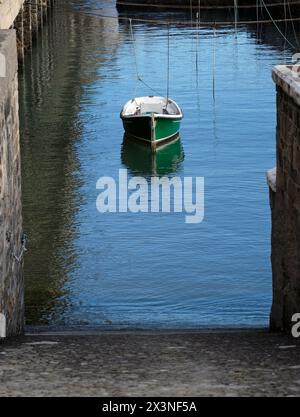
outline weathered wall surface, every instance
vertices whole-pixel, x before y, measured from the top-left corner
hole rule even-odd
[[[0,0],[0,29],[9,29],[12,25],[18,14],[24,2],[24,0]]]
[[[273,78],[277,86],[277,158],[276,177],[269,175],[272,214],[272,257],[273,279],[273,302],[271,314],[271,328],[278,330],[288,330],[291,326],[291,318],[294,313],[300,313],[300,78],[297,72],[292,71],[292,66],[277,66],[273,72]]]
[[[24,315],[24,289],[22,267],[22,260],[15,259],[21,254],[22,246],[21,181],[19,135],[18,100],[17,61],[16,35],[14,30],[0,30],[0,313],[6,317],[6,335],[13,335],[19,334],[23,331]]]
[[[43,26],[43,21],[48,17],[48,11],[52,6],[55,0],[0,0],[0,30],[12,28],[16,29],[17,39],[17,48],[19,61],[22,61],[26,52],[31,49],[32,44],[32,40],[37,34],[39,28]]]
[[[32,40],[48,15],[48,8],[52,6],[54,0],[0,0],[0,338],[6,336],[17,335],[23,332],[24,324],[24,296],[23,265],[24,243],[22,229],[21,182],[19,128],[18,95],[18,58],[21,63],[24,55],[32,47]],[[8,29],[12,27],[17,30]]]

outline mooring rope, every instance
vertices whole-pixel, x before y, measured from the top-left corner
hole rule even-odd
[[[269,10],[264,1],[265,0],[261,0],[263,5],[267,12],[271,20],[278,31],[290,46],[294,49],[296,49],[296,47],[291,43],[280,29],[276,22],[273,18]]]
[[[234,0],[234,13],[235,29],[235,34],[237,38],[237,31],[238,15],[238,7],[237,0]]]
[[[266,5],[264,0],[260,0],[262,5],[262,9],[265,8],[269,17],[269,20],[263,19],[259,21],[258,20],[246,21],[238,21],[236,24],[240,26],[246,26],[250,24],[254,24],[261,23],[259,24],[273,23],[279,33],[286,41],[295,51],[297,49],[293,43],[289,40],[279,28],[278,23],[287,22],[293,22],[300,21],[300,17],[298,18],[282,19],[274,19]],[[130,18],[123,16],[114,16],[104,15],[93,13],[88,14],[104,19],[125,20],[140,22],[145,23],[149,23],[163,25],[168,25],[185,26],[188,24],[184,21],[151,19],[139,18]],[[206,27],[222,27],[231,26],[236,23],[231,21],[220,22],[205,22],[201,21],[201,26]],[[197,22],[192,22],[192,24],[197,23]],[[140,79],[141,83],[144,81]]]
[[[213,32],[213,63],[212,67],[213,75],[213,100],[215,104],[215,73],[216,55],[216,50],[215,46],[216,36],[216,27],[214,27]]]
[[[135,45],[135,41],[133,31],[132,23],[132,19],[130,17],[129,19],[130,29],[132,45],[134,54],[135,64],[136,74],[138,81],[140,77],[139,76],[138,66],[137,59],[137,55]]]
[[[170,9],[171,5],[167,4],[158,4],[160,3],[154,4],[149,3],[133,2],[127,2],[123,1],[119,4],[122,5],[127,6],[149,7],[158,8],[156,9],[166,8]],[[220,10],[229,9],[233,9],[234,5],[227,5],[219,6],[221,5],[209,6],[204,6],[202,7],[208,10],[215,9],[222,9]],[[256,6],[257,5],[253,4],[246,5],[248,4],[244,5],[237,5],[238,9],[252,9],[256,7]],[[189,7],[188,5],[172,5],[172,9],[188,9]],[[268,3],[268,7],[274,7],[283,6],[283,3],[279,3],[273,2],[275,3]],[[300,5],[300,4],[299,0],[294,0],[296,1],[289,1],[290,5]],[[190,7],[195,9],[197,8],[197,5],[193,5],[193,4],[192,0],[190,0]]]
[[[195,62],[196,66],[196,75],[198,78],[198,57],[199,41],[199,14],[197,11],[196,16],[196,48],[196,58]]]
[[[163,25],[174,25],[179,26],[186,27],[188,23],[187,21],[169,20],[138,18],[131,18],[132,22],[137,22],[154,24]],[[260,23],[261,24],[278,23],[291,22],[291,21],[295,22],[299,22],[300,18],[284,19],[275,19],[271,17],[270,19],[262,19],[258,21],[256,20],[239,20],[237,23],[238,26],[247,26],[247,25]],[[207,27],[221,27],[234,26],[235,21],[202,21],[200,26]],[[108,19],[128,21],[130,18],[123,16],[119,16],[103,15],[95,13],[89,13],[89,15],[104,19]],[[193,21],[192,24],[196,24],[198,22]]]
[[[131,41],[133,49],[134,55],[135,65],[136,73],[136,77],[137,81],[142,83],[143,84],[154,93],[159,96],[161,96],[161,94],[150,86],[150,85],[143,80],[139,73],[137,57],[137,53],[135,45],[135,40],[133,30],[132,20],[133,19],[129,18],[130,29],[131,37]]]
[[[22,234],[21,243],[21,249],[19,255],[17,255],[13,250],[12,254],[13,258],[19,263],[21,263],[25,253],[27,250],[26,246],[28,238],[26,234],[24,233]]]
[[[286,40],[288,33],[288,25],[286,21],[285,21],[284,26],[284,34],[285,36],[283,48],[283,55],[284,63],[286,60],[286,56],[287,44]],[[284,0],[284,7],[283,5],[284,11],[284,19],[286,20],[287,18],[287,10],[286,1],[288,0]]]
[[[198,46],[199,48],[199,43],[200,39],[199,35],[201,22],[201,0],[198,0],[198,14],[197,25],[198,23],[197,32],[197,36]]]
[[[288,0],[284,0],[284,11],[285,27],[285,35],[287,38],[287,30],[288,26],[286,21],[287,17],[287,6],[286,1]]]
[[[297,46],[299,47],[299,42],[296,32],[293,20],[291,20],[292,30],[293,28],[294,37],[296,41]],[[292,19],[293,17],[291,12],[290,3],[288,2],[287,4],[289,12],[290,18]]]
[[[258,24],[259,20],[259,0],[256,0],[256,11],[257,27],[256,29],[257,33],[257,38],[259,38],[259,22]]]
[[[264,11],[263,5],[261,0],[260,1],[260,11],[261,17],[260,32],[260,40],[262,40],[263,30],[263,22],[262,24],[264,15],[263,9]],[[270,23],[272,23],[271,21]]]

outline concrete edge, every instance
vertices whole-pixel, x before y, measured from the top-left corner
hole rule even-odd
[[[124,335],[168,335],[193,334],[210,334],[253,333],[259,333],[263,334],[270,333],[269,327],[254,327],[248,328],[244,327],[234,328],[209,328],[187,329],[182,328],[176,329],[111,329],[100,327],[77,328],[75,327],[72,328],[63,326],[54,328],[48,327],[30,326],[26,328],[24,336],[27,337],[34,337],[38,336],[42,337],[49,336],[82,336],[117,335]]]
[[[300,106],[300,65],[278,65],[273,68],[272,72],[272,76],[273,80],[278,87],[282,88],[285,93],[291,98],[292,98],[297,105]]]
[[[276,177],[277,169],[275,166],[274,168],[267,171],[266,176],[267,178],[267,182],[270,188],[273,192],[276,192]]]
[[[18,70],[17,55],[16,36],[16,32],[13,28],[8,30],[0,30],[0,42],[1,66],[1,74],[4,70],[4,74],[0,75],[0,90],[1,92],[0,97],[0,101],[5,95],[5,93],[8,89],[12,81],[15,77]]]

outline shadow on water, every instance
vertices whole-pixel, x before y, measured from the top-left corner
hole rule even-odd
[[[239,33],[246,32],[258,44],[274,47],[280,50],[299,49],[300,44],[299,40],[300,24],[298,19],[300,11],[298,5],[287,7],[287,3],[282,2],[280,7],[268,8],[268,12],[261,4],[259,6],[254,4],[252,8],[240,8],[238,11],[236,30],[234,25],[235,19],[235,12],[233,7],[221,9],[201,10],[194,9],[192,22],[190,10],[180,11],[169,10],[159,11],[159,9],[123,9],[119,11],[119,26],[126,28],[127,33],[130,31],[129,18],[133,19],[134,28],[139,26],[138,18],[150,30],[154,27],[159,28],[166,27],[166,22],[170,21],[173,28],[185,30],[189,27],[194,37],[197,32],[196,17],[196,13],[201,14],[200,35],[200,39],[212,30],[217,25],[218,35],[223,34]],[[287,21],[283,23],[284,16],[286,16]],[[274,24],[271,19],[276,20]],[[191,35],[185,33],[186,37]]]
[[[51,11],[51,19],[39,33],[31,53],[26,55],[22,71],[19,72],[20,119],[21,133],[23,210],[24,229],[29,235],[28,250],[24,266],[26,286],[25,302],[27,323],[46,324],[61,317],[70,304],[70,277],[77,265],[77,254],[74,241],[78,235],[78,224],[75,218],[84,197],[80,191],[82,180],[79,173],[81,168],[78,156],[78,145],[82,139],[82,120],[80,113],[83,97],[83,88],[90,85],[100,78],[99,69],[109,59],[113,59],[115,50],[118,46],[119,36],[117,22],[101,20],[85,14],[76,13],[68,1],[56,5]],[[99,53],[100,47],[109,49],[111,54],[107,56]],[[93,28],[86,34],[86,27]]]
[[[166,176],[176,174],[181,168],[184,157],[183,147],[179,136],[173,141],[157,149],[156,153],[152,152],[149,146],[132,139],[124,136],[121,152],[121,161],[129,170],[132,175]]]

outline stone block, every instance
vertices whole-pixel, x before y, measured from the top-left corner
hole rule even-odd
[[[273,69],[273,78],[277,86],[277,129],[276,152],[277,156],[276,191],[272,190],[273,194],[270,202],[272,211],[272,246],[273,298],[270,321],[271,328],[277,330],[290,330],[292,315],[296,312],[300,312],[300,82],[299,71],[291,66],[278,66]]]
[[[16,39],[16,34],[14,30],[0,30],[0,53],[5,57],[6,77],[0,77],[0,191],[0,312],[6,319],[6,336],[17,335],[23,332],[24,322],[24,289],[22,261],[17,261],[14,255],[20,254],[22,246],[21,240],[22,234],[21,180],[20,159],[19,128],[18,103],[17,56]]]

